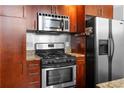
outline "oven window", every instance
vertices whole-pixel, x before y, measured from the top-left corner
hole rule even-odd
[[[62,69],[51,70],[47,71],[47,81],[46,82],[47,86],[59,84],[61,83],[72,82],[73,78],[73,70],[70,66],[70,68],[66,68]]]

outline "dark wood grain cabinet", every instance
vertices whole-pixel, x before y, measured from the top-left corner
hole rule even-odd
[[[85,6],[83,5],[78,5],[77,8],[77,23],[76,21],[77,27],[77,32],[80,32],[81,33],[85,31]]]
[[[113,6],[111,5],[86,5],[85,8],[85,14],[87,15],[91,15],[100,17],[109,18],[113,18]]]
[[[26,47],[25,45],[26,41],[25,43],[26,37],[25,37],[26,32],[25,21],[23,18],[12,17],[0,16],[0,26],[1,24],[0,29],[1,38],[0,40],[1,44],[0,48],[1,48],[1,63],[2,67],[1,70],[1,87],[25,87],[25,57],[26,57],[25,53]]]
[[[41,84],[40,79],[41,79],[40,74],[41,76],[40,71],[40,60],[34,60],[32,61],[27,61],[27,77],[28,87],[31,88],[40,88],[41,87],[40,82]]]
[[[15,17],[23,17],[24,15],[23,16],[23,11],[24,7],[20,5],[13,5],[15,6],[9,5],[1,5],[0,8],[0,16],[4,16]]]
[[[51,6],[49,5],[41,5],[43,6],[37,5],[26,5],[28,6],[24,6],[24,16],[26,20],[26,29],[29,30],[36,30],[37,28],[37,12],[47,13],[51,13],[52,9],[51,11]]]
[[[72,5],[73,6],[68,6],[69,8],[69,14],[68,14],[70,18],[70,32],[77,32],[77,7]]]
[[[112,19],[113,17],[113,6],[111,5],[103,5],[102,8],[102,15],[103,17]]]
[[[85,73],[86,69],[86,68],[85,64],[86,66],[84,57],[77,57],[77,61],[76,66],[77,66],[76,75],[77,76],[76,79],[76,87],[79,88],[85,88],[86,86],[85,81],[86,81],[85,77],[86,79],[86,71]]]
[[[56,14],[68,16],[69,8],[68,6],[64,5],[56,5]]]
[[[85,8],[85,13],[86,15],[99,16],[99,12],[98,14],[99,10],[98,12],[98,6],[96,5],[86,5]]]

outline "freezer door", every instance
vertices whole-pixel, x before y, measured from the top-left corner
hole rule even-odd
[[[114,80],[115,79],[124,78],[124,22],[123,21],[113,20],[112,21],[112,33],[114,41],[114,47],[115,45],[114,49],[114,53],[112,63],[112,79]]]
[[[96,39],[95,37],[96,43],[95,41],[96,49],[96,75],[95,73],[96,77],[96,83],[99,83],[108,81],[108,42],[109,28],[109,19],[102,18],[96,17],[96,27],[95,25],[96,29],[96,35],[95,33],[96,37],[95,35]]]

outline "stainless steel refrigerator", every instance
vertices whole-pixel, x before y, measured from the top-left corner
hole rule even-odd
[[[86,83],[87,87],[95,87],[96,84],[99,83],[105,82],[117,79],[124,78],[124,21],[109,19],[97,17],[89,16],[87,16],[86,19],[86,28],[90,28],[91,31],[90,32],[86,37]]]

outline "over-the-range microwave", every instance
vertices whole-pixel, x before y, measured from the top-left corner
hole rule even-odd
[[[70,28],[70,21],[68,16],[59,15],[53,14],[38,13],[38,17],[37,15],[38,19],[37,23],[38,21],[37,26],[37,27],[39,31],[58,31],[69,32]]]

